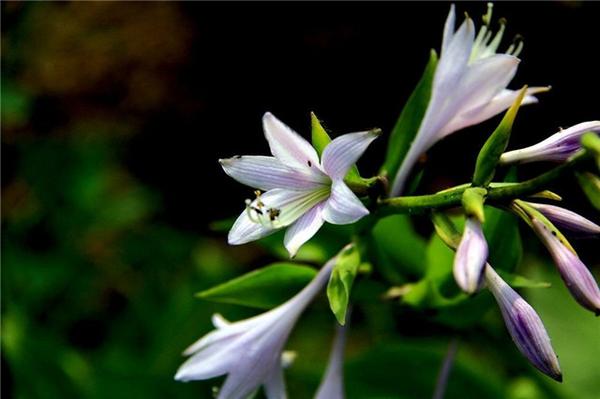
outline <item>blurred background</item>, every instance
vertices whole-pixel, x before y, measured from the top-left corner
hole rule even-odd
[[[289,3],[72,3],[2,2],[2,395],[7,398],[96,398],[208,397],[221,380],[183,384],[172,381],[184,348],[211,328],[209,318],[215,310],[234,320],[257,313],[254,309],[205,302],[193,297],[194,293],[273,261],[282,250],[281,241],[228,248],[224,230],[210,223],[238,214],[252,191],[225,176],[216,159],[237,154],[267,154],[259,118],[268,110],[307,137],[312,110],[335,135],[379,126],[387,134],[421,74],[431,47],[439,49],[448,3]],[[546,252],[521,225],[526,253],[518,271],[553,284],[551,288],[524,291],[547,325],[566,378],[561,386],[534,371],[515,350],[494,307],[465,334],[446,397],[595,399],[599,393],[600,326],[593,316],[576,305],[560,282]],[[598,118],[598,63],[589,58],[598,46],[597,24],[600,6],[591,2],[528,3],[498,3],[494,15],[509,20],[504,49],[518,32],[526,38],[520,70],[512,85],[552,85],[554,89],[519,114],[510,147],[529,145],[565,126]],[[453,327],[374,297],[365,311],[357,310],[347,355],[346,386],[350,398],[429,398]],[[325,364],[334,325],[323,298],[302,319],[288,346],[300,355],[287,375],[291,398],[312,397]],[[477,152],[498,118],[445,140],[429,153],[430,162],[420,190],[427,193],[469,179]],[[555,186],[572,208],[598,222],[597,216],[570,178]],[[377,172],[387,140],[381,138],[359,164],[364,176]],[[594,241],[575,241],[575,246],[597,276],[599,260]],[[484,2],[458,6],[477,19],[485,10]],[[427,221],[416,219],[417,229],[424,236],[431,231]],[[521,178],[544,170],[545,165],[524,169]],[[323,256],[312,257],[315,266]]]

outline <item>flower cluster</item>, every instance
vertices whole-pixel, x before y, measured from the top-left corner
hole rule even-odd
[[[388,193],[386,175],[374,178],[382,182],[379,193],[361,199],[365,192],[353,191],[348,183],[355,164],[379,134],[379,129],[342,135],[332,140],[319,152],[305,139],[270,113],[263,115],[263,128],[272,156],[245,155],[219,160],[225,174],[254,189],[255,198],[246,200],[244,210],[234,222],[228,234],[228,244],[239,245],[260,239],[285,228],[284,245],[291,258],[326,222],[336,225],[352,224],[372,213],[371,219],[385,217],[393,206],[402,207],[401,212],[410,213],[415,209],[432,211],[456,205],[462,200],[466,221],[461,237],[452,227],[450,233],[436,229],[436,233],[456,251],[452,271],[457,285],[465,294],[474,295],[486,287],[496,300],[508,331],[518,349],[537,369],[556,380],[563,380],[558,360],[540,316],[488,263],[489,247],[484,231],[487,195],[499,201],[490,205],[512,211],[529,225],[549,251],[568,290],[580,306],[600,315],[600,290],[591,273],[558,227],[579,237],[600,235],[600,226],[576,213],[558,206],[528,201],[533,181],[522,183],[491,183],[496,166],[537,161],[571,162],[576,158],[585,161],[586,149],[582,149],[581,139],[586,132],[600,133],[600,121],[579,123],[527,148],[505,152],[513,120],[506,117],[484,146],[480,154],[486,163],[484,178],[476,178],[479,160],[472,183],[458,186],[433,195],[400,197],[416,160],[439,140],[465,127],[475,125],[505,111],[513,118],[520,105],[538,102],[533,95],[548,89],[536,87],[515,91],[507,89],[517,70],[523,43],[518,40],[503,53],[497,53],[505,28],[503,20],[495,36],[491,29],[492,10],[491,5],[476,36],[474,22],[467,16],[459,28],[455,30],[455,9],[452,5],[444,27],[440,58],[432,78],[429,100],[423,108],[423,117],[398,169],[392,176]],[[282,369],[290,365],[284,351],[289,336],[302,314],[327,283],[339,278],[343,286],[344,304],[348,306],[349,291],[360,266],[360,258],[343,266],[342,255],[349,247],[359,253],[362,230],[353,236],[352,242],[326,263],[307,286],[286,302],[260,315],[232,323],[217,315],[213,317],[214,329],[183,352],[189,358],[180,368],[175,377],[179,381],[201,380],[227,375],[217,397],[221,399],[240,399],[250,397],[262,386],[268,399],[279,399],[287,397]],[[343,375],[343,356],[348,326],[338,328],[324,378],[316,393],[316,399],[340,399],[344,398]],[[371,229],[374,223],[362,223],[361,229]]]

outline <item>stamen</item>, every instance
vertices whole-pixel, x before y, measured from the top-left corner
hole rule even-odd
[[[506,19],[502,18],[499,20],[500,28],[498,32],[492,41],[489,45],[487,49],[487,51],[491,53],[495,53],[500,43],[505,30],[506,24]]]
[[[486,14],[482,16],[482,20],[485,25],[488,26],[490,25],[492,16],[493,7],[493,3],[489,2],[487,4],[487,10]]]

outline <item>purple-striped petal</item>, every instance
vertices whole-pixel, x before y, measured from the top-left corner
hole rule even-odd
[[[482,282],[485,264],[488,256],[488,246],[482,230],[480,222],[474,218],[468,218],[466,222],[463,234],[455,255],[454,262],[453,271],[456,282],[463,291],[467,293],[472,294],[479,290]]]
[[[298,168],[304,168],[309,171],[317,171],[319,167],[319,159],[316,150],[312,147],[310,143],[293,130],[278,119],[272,114],[268,112],[263,116],[263,129],[273,155],[284,164]]]
[[[538,210],[554,224],[558,227],[563,228],[577,234],[586,235],[595,235],[600,234],[600,226],[578,214],[567,209],[553,205],[527,202],[527,204]]]
[[[324,222],[322,214],[324,203],[319,203],[301,217],[287,229],[284,239],[284,244],[290,255],[290,257],[294,257],[301,246],[316,234],[316,232],[320,229]]]
[[[347,186],[342,180],[335,180],[332,185],[330,197],[325,204],[322,215],[324,220],[332,224],[336,224],[340,225],[353,223],[365,216],[369,214],[368,210],[356,196]]]
[[[532,217],[532,224],[535,231],[551,254],[554,261],[562,278],[574,299],[582,306],[600,316],[600,289],[594,278],[586,266],[575,253],[574,253],[561,242],[558,237],[553,234],[545,224]]]
[[[243,184],[255,188],[263,190],[268,190],[276,188],[285,188],[293,190],[306,189],[312,189],[324,184],[328,184],[329,180],[324,174],[317,170],[312,174],[304,168],[300,169],[296,169],[286,166],[276,158],[267,156],[239,156],[226,159],[220,159],[219,161],[226,174]]]
[[[325,147],[322,156],[322,167],[326,174],[332,179],[343,179],[346,175],[348,171],[362,155],[370,144],[380,134],[375,130],[369,131],[346,134],[336,138]]]
[[[260,224],[250,219],[247,211],[244,211],[236,220],[233,225],[228,234],[228,243],[231,245],[239,245],[258,240],[275,232],[277,229],[271,226]]]
[[[562,381],[562,375],[557,357],[551,344],[550,339],[540,318],[533,308],[516,292],[502,280],[498,274],[488,265],[485,270],[485,277],[487,286],[497,301],[507,328],[515,344],[521,353],[537,368],[545,374],[558,381]]]

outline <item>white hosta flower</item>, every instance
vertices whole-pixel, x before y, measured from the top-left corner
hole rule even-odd
[[[577,255],[568,247],[564,244],[554,231],[550,231],[549,227],[536,218],[532,218],[531,221],[533,227],[538,236],[549,251],[565,284],[573,297],[580,305],[600,316],[600,289],[593,276],[586,266]]]
[[[315,396],[315,399],[345,399],[343,380],[343,367],[344,351],[345,347],[348,321],[345,326],[337,325],[336,334],[332,350],[324,376]]]
[[[478,291],[482,282],[485,266],[488,255],[488,246],[481,227],[481,223],[474,216],[467,219],[462,237],[456,251],[454,259],[453,272],[455,280],[461,289],[467,293],[472,294]]]
[[[546,139],[534,145],[524,148],[503,153],[500,158],[500,163],[504,164],[523,163],[542,161],[564,162],[582,148],[580,142],[582,135],[588,132],[594,132],[600,135],[600,121],[590,121],[588,122],[583,122],[562,130],[552,135]]]
[[[540,212],[550,220],[554,224],[559,227],[580,235],[596,235],[600,234],[600,226],[578,214],[567,209],[554,205],[526,202],[529,205]]]
[[[545,374],[558,381],[562,381],[562,375],[557,357],[551,345],[550,339],[540,318],[533,308],[496,273],[491,266],[486,265],[485,272],[485,279],[487,286],[497,301],[507,328],[515,344],[522,354],[537,368]]]
[[[344,182],[344,178],[350,168],[360,157],[369,145],[378,135],[378,131],[369,131],[346,134],[336,138],[326,146],[320,159],[315,149],[303,138],[270,113],[266,113],[263,118],[263,128],[273,156],[240,156],[220,160],[223,169],[229,176],[246,185],[266,192],[257,191],[257,197],[254,201],[247,200],[246,209],[235,222],[229,233],[228,240],[229,244],[238,245],[259,239],[289,225],[283,242],[291,257],[295,255],[299,248],[315,234],[325,221],[334,224],[347,224],[355,222],[370,213]]]
[[[391,195],[396,196],[401,193],[413,166],[420,156],[438,141],[452,133],[466,127],[480,123],[508,109],[520,92],[506,89],[515,74],[520,61],[517,57],[523,44],[510,46],[506,54],[496,54],[504,31],[504,22],[499,31],[493,38],[489,26],[491,15],[491,4],[485,19],[486,23],[475,38],[475,26],[469,16],[455,32],[455,10],[453,4],[445,24],[441,54],[434,76],[430,101],[416,136],[394,179]],[[531,95],[548,89],[546,88],[534,87],[528,89],[522,104],[534,103],[538,100]]]
[[[254,317],[236,322],[230,323],[219,317],[214,317],[213,321],[217,329],[207,334],[187,349],[183,354],[191,356],[179,369],[175,377],[179,381],[202,380],[227,374],[227,378],[218,395],[218,399],[244,399],[263,385],[268,399],[284,399],[286,395],[282,366],[282,352],[288,338],[298,319],[308,305],[321,290],[328,280],[336,258],[332,258],[306,287],[291,299],[276,308]]]

